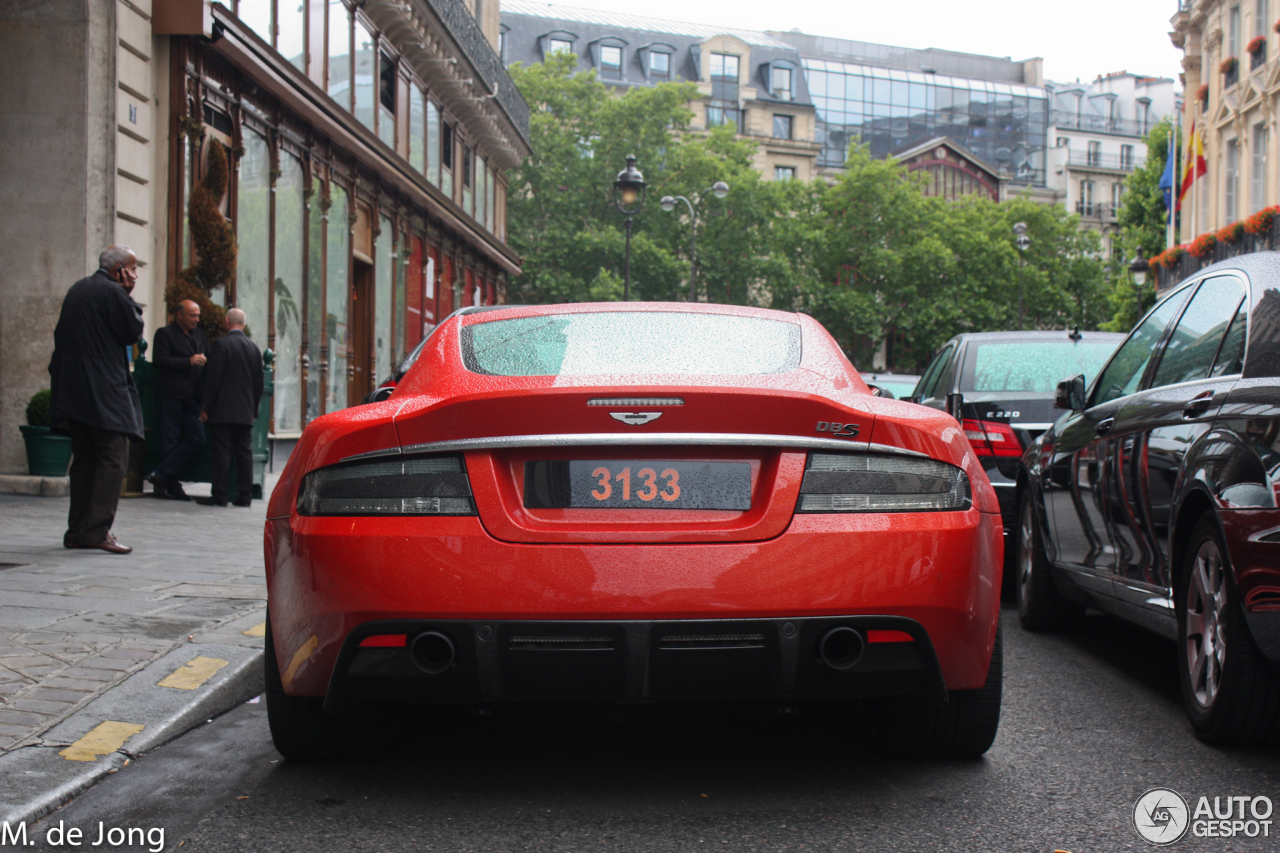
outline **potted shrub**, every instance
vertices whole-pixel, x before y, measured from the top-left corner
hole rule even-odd
[[[53,432],[51,421],[51,392],[47,388],[32,396],[26,409],[27,424],[19,426],[24,439],[30,475],[35,476],[66,476],[71,458],[71,440],[69,436]]]

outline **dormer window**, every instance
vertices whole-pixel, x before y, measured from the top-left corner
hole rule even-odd
[[[793,73],[790,67],[778,65],[772,65],[770,71],[770,88],[775,99],[787,101],[793,100],[793,91],[792,87]]]
[[[622,80],[622,49],[616,46],[608,45],[602,45],[600,49],[600,58],[599,71],[601,79],[614,80]]]
[[[710,58],[710,74],[712,86],[712,100],[737,103],[738,99],[739,69],[739,57],[731,54],[711,53]]]
[[[664,43],[650,43],[639,47],[638,52],[638,63],[646,80],[651,83],[660,83],[672,80],[672,56],[676,50],[674,46]]]
[[[577,34],[566,31],[553,31],[540,36],[539,41],[544,59],[558,53],[575,53],[575,44],[578,38]]]

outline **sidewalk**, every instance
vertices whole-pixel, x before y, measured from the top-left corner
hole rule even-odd
[[[217,508],[147,497],[122,499],[112,533],[135,550],[130,555],[62,548],[69,498],[0,495],[0,821],[35,820],[131,758],[260,693],[265,599],[262,546],[266,501],[254,501],[252,508]],[[207,483],[187,488],[192,495],[209,494]],[[276,478],[268,475],[267,495]]]

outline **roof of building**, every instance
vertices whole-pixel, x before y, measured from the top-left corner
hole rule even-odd
[[[622,14],[529,0],[503,0],[501,10],[504,17],[509,14],[537,17],[560,21],[572,21],[596,25],[615,30],[628,30],[688,36],[704,39],[720,35],[733,35],[750,45],[795,50],[793,45],[765,32],[686,22],[681,22],[635,15]]]

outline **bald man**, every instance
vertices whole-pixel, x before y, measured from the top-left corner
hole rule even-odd
[[[228,468],[233,453],[236,462],[237,494],[233,505],[247,508],[252,502],[253,469],[252,464],[252,426],[257,414],[264,388],[262,356],[256,344],[244,334],[246,316],[240,308],[231,308],[226,312],[225,322],[227,333],[212,344],[202,384],[202,419],[209,425],[212,460],[212,497],[196,499],[199,504],[224,507],[228,505]]]
[[[156,387],[160,449],[160,462],[146,478],[153,485],[155,497],[177,500],[189,500],[178,478],[186,465],[205,444],[205,432],[200,416],[200,383],[207,358],[209,343],[199,324],[201,314],[199,304],[185,299],[179,305],[170,324],[155,333],[153,360],[158,376]]]

